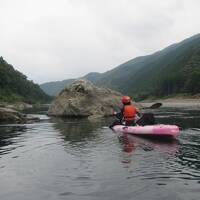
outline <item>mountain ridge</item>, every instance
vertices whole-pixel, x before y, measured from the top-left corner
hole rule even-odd
[[[149,55],[137,57],[126,62],[110,70],[103,73],[96,73],[98,74],[96,78],[93,78],[92,82],[99,86],[107,87],[111,88],[128,95],[142,97],[153,95],[154,96],[161,96],[170,95],[176,93],[192,93],[192,94],[200,92],[197,86],[195,86],[195,82],[198,86],[199,75],[200,53],[200,33],[193,36],[182,41],[178,43],[173,44],[154,53]],[[192,89],[193,86],[196,89]],[[193,77],[195,80],[194,82]],[[86,77],[87,80],[87,74]]]

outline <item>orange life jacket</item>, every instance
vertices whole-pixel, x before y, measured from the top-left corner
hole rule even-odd
[[[125,121],[135,120],[135,116],[137,112],[136,108],[132,105],[125,105],[124,108],[123,116]]]

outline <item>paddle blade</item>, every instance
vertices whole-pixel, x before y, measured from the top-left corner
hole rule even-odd
[[[148,108],[153,109],[160,108],[162,105],[162,103],[156,103],[152,105]]]

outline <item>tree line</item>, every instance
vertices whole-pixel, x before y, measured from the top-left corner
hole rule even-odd
[[[33,81],[28,80],[26,76],[20,72],[14,69],[14,67],[6,62],[3,58],[4,57],[0,57],[0,101],[11,102],[19,101],[23,101],[28,103],[45,102],[51,100],[51,97],[44,93],[37,84],[33,83]]]

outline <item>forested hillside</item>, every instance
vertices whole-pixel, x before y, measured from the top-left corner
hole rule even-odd
[[[96,84],[110,87],[133,96],[145,97],[150,95],[157,96],[163,96],[175,94],[180,93],[186,93],[191,94],[200,93],[200,34],[194,36],[179,43],[170,46],[162,50],[151,55],[133,59],[133,60],[121,65],[118,67],[110,71],[103,74],[101,79],[97,80]]]
[[[200,93],[200,34],[198,34],[181,42],[170,46],[162,50],[150,55],[135,58],[111,70],[106,72],[93,77],[92,82],[100,86],[110,87],[111,88],[120,91],[121,93],[130,95],[136,97],[140,98],[145,98],[151,96],[155,96],[159,97],[181,93],[186,93],[190,95]],[[63,89],[62,87],[57,93]]]
[[[8,102],[23,101],[28,103],[45,102],[51,99],[50,98],[50,97],[43,92],[40,88],[39,85],[36,84],[31,81],[27,80],[27,77],[23,74],[13,68],[13,66],[9,64],[1,57],[0,58],[0,102]]]

